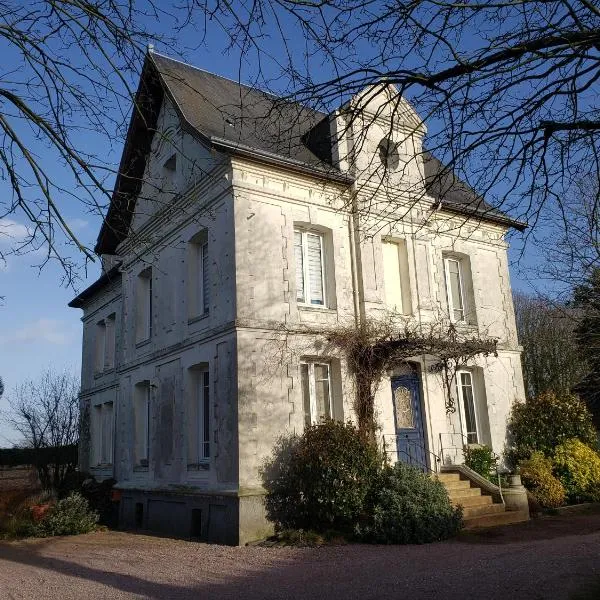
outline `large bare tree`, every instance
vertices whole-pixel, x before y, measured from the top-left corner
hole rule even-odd
[[[588,371],[588,366],[578,346],[576,330],[582,312],[578,310],[541,297],[530,296],[522,293],[515,293],[513,297],[519,342],[523,347],[522,361],[525,389],[528,397],[536,396],[545,392],[552,391],[560,395],[571,393],[575,385],[581,381]]]
[[[600,127],[597,80],[600,75],[600,3],[596,0],[500,0],[493,2],[461,2],[454,0],[392,0],[386,3],[369,0],[241,0],[233,4],[192,0],[170,7],[168,16],[151,0],[36,0],[27,3],[0,1],[0,35],[16,68],[3,70],[0,82],[0,128],[3,134],[0,162],[15,194],[10,202],[0,205],[0,216],[20,211],[30,220],[30,232],[17,250],[44,243],[50,257],[60,256],[68,274],[72,266],[56,242],[59,231],[86,256],[92,256],[70,228],[59,198],[69,198],[96,212],[103,213],[109,195],[102,156],[84,151],[76,136],[91,130],[113,140],[115,114],[124,117],[125,103],[149,33],[154,38],[170,26],[176,31],[196,27],[198,44],[215,42],[205,34],[220,30],[233,59],[253,65],[255,82],[286,97],[325,111],[336,108],[366,85],[385,81],[396,85],[415,105],[429,127],[425,147],[492,204],[534,224],[548,203],[563,209],[564,191],[576,177],[599,173],[598,134]],[[69,176],[57,179],[40,158],[39,143],[49,145]],[[402,118],[402,107],[392,100],[397,120]],[[106,110],[115,101],[115,111]]]
[[[47,370],[35,380],[30,380],[18,385],[8,398],[10,409],[6,419],[22,437],[20,445],[33,450],[33,455],[40,482],[45,489],[59,489],[68,473],[75,469],[77,453],[76,446],[79,440],[80,427],[79,392],[79,378],[70,373]]]

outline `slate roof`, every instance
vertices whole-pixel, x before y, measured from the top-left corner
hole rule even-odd
[[[148,53],[145,62],[135,103],[142,108],[133,114],[111,205],[96,246],[97,253],[112,253],[127,234],[144,171],[145,159],[149,152],[154,129],[164,94],[169,96],[179,111],[184,126],[205,143],[218,150],[242,154],[350,185],[352,179],[332,165],[332,146],[327,115],[282,99],[253,88],[155,53]],[[475,191],[448,172],[434,156],[425,155],[425,175],[429,195],[446,209],[523,229],[526,225],[491,207]]]

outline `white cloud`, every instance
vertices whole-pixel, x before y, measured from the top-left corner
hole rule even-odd
[[[41,318],[36,321],[26,324],[22,327],[4,335],[0,334],[0,344],[23,344],[28,343],[37,344],[42,343],[58,345],[62,345],[67,344],[71,339],[71,333],[66,329],[65,324],[57,320],[48,318]]]
[[[68,226],[75,232],[80,231],[88,227],[89,221],[79,218],[74,218],[67,221]]]
[[[30,237],[32,232],[27,226],[14,220],[5,217],[0,219],[0,246],[13,246],[16,244],[22,243]]]

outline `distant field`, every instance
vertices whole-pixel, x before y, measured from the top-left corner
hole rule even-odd
[[[30,467],[13,467],[9,468],[0,468],[0,493],[7,491],[24,490],[34,490],[39,487],[36,474],[34,469]]]
[[[39,491],[39,483],[34,469],[30,467],[12,467],[10,468],[0,468],[0,525],[5,517],[14,511],[17,506],[33,493]]]

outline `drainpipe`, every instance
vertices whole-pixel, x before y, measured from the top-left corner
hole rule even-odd
[[[413,212],[412,207],[409,212],[410,218],[411,235],[412,245],[413,271],[415,279],[415,286],[417,305],[417,316],[420,334],[422,335],[423,331],[423,323],[422,316],[420,292],[416,256],[416,237],[417,237],[413,220]],[[423,388],[426,406],[427,442],[430,447],[430,455],[438,456],[431,450],[431,446],[434,446],[433,429],[431,421],[431,417],[432,413],[431,409],[429,383],[429,379],[426,372],[426,358],[423,353],[422,358],[424,372],[423,375]],[[437,473],[440,465],[435,465],[434,469]],[[443,461],[443,456],[439,456],[440,460]]]

